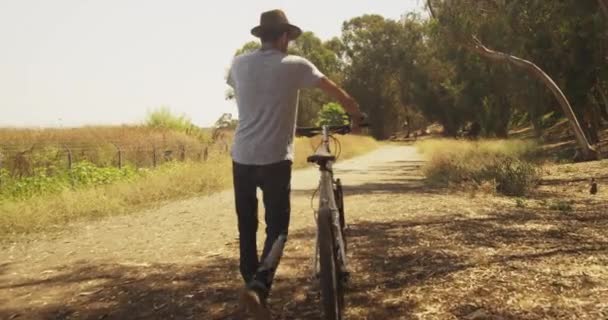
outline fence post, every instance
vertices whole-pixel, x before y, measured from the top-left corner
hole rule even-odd
[[[117,150],[118,166],[119,169],[122,169],[123,162],[122,155],[122,151],[120,147],[116,144],[113,144]]]
[[[208,160],[209,152],[208,148],[210,147],[206,146],[205,145],[203,156],[204,154],[203,158],[205,162],[206,161]]]
[[[66,150],[67,156],[68,165],[67,167],[71,172],[73,165],[73,160],[72,153],[70,149],[67,145],[64,145],[64,149]]]
[[[153,155],[153,168],[156,168],[157,164],[157,160],[156,149],[154,145],[153,147],[153,151],[152,149]]]
[[[185,152],[185,147],[186,146],[182,145],[180,147],[180,159],[183,163],[185,160],[185,156],[186,150]]]

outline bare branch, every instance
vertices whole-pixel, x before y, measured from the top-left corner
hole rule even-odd
[[[602,11],[606,19],[608,19],[608,0],[598,0],[600,8]]]
[[[436,19],[437,18],[433,7],[431,1],[433,0],[427,0],[427,6],[429,10],[430,14],[433,19]]]
[[[530,61],[511,55],[500,52],[487,48],[477,37],[473,36],[474,46],[468,47],[485,58],[498,62],[508,63],[521,68],[528,72],[532,76],[542,81],[545,85],[551,91],[562,108],[568,119],[583,154],[584,160],[595,160],[599,158],[599,153],[589,143],[575,114],[569,101],[563,92],[551,77],[535,64]]]

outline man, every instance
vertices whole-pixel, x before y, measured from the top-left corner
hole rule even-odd
[[[294,136],[297,113],[298,90],[304,88],[319,88],[340,102],[353,119],[353,130],[357,132],[362,115],[356,102],[347,93],[326,77],[311,63],[302,57],[287,55],[288,43],[302,34],[301,29],[289,23],[285,14],[280,9],[262,13],[259,25],[251,30],[252,34],[261,39],[261,50],[235,57],[228,78],[228,84],[234,88],[239,112],[239,121],[232,150],[234,186],[240,245],[240,270],[246,285],[239,302],[258,319],[268,319],[270,315],[266,302],[287,235],[290,216],[290,192],[291,168],[294,157]],[[258,256],[256,241],[258,224],[256,191],[258,187],[262,189],[266,226],[266,239],[260,260]]]

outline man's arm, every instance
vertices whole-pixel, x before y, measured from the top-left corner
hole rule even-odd
[[[339,102],[345,110],[351,117],[352,124],[354,129],[358,130],[360,124],[363,119],[363,115],[361,111],[357,102],[344,90],[337,85],[332,81],[326,77],[324,77],[318,82],[317,87],[325,93]]]

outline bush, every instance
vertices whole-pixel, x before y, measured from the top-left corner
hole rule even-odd
[[[485,141],[430,140],[419,143],[418,148],[428,160],[422,169],[429,182],[442,185],[470,183],[480,186],[485,183],[490,182],[494,184],[496,191],[509,196],[521,196],[527,194],[537,183],[540,177],[539,172],[532,160],[535,154],[536,144],[531,142],[518,140],[508,141],[503,140]]]
[[[349,120],[347,115],[342,106],[336,103],[329,103],[324,105],[318,113],[317,126],[328,125],[334,126],[338,126],[348,124]]]
[[[131,180],[139,175],[137,171],[131,167],[120,169],[112,167],[98,167],[89,162],[84,161],[75,164],[71,171],[66,169],[60,170],[54,167],[46,168],[43,167],[35,168],[32,175],[20,178],[12,176],[5,170],[0,170],[0,202],[8,200],[25,200],[37,196],[52,194],[56,194],[66,190],[110,184],[115,182]]]
[[[192,125],[191,121],[188,117],[184,115],[178,116],[173,114],[169,108],[165,106],[163,106],[148,113],[145,123],[147,127],[169,129],[184,132],[189,129]]]

